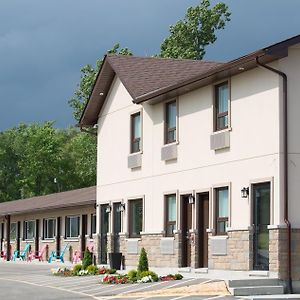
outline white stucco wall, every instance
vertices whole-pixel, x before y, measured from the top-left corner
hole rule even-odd
[[[163,228],[163,193],[176,190],[180,193],[195,190],[209,190],[215,185],[226,183],[231,183],[231,209],[230,226],[234,228],[244,228],[251,225],[251,202],[247,199],[242,199],[240,195],[241,188],[249,186],[250,182],[264,179],[273,181],[273,196],[272,223],[277,224],[282,224],[282,214],[280,210],[279,183],[279,104],[280,94],[278,77],[260,68],[252,70],[231,78],[231,115],[230,148],[217,151],[210,150],[210,136],[213,132],[213,86],[208,86],[178,97],[179,124],[178,157],[177,161],[167,163],[161,160],[161,151],[164,133],[163,125],[163,103],[152,105],[145,103],[143,107],[143,140],[142,169],[132,170],[127,167],[127,158],[129,153],[130,133],[130,114],[142,107],[132,103],[130,95],[117,77],[114,82],[99,118],[98,138],[97,199],[98,204],[123,199],[126,203],[128,198],[145,195],[145,217],[144,232],[161,232]],[[127,232],[127,210],[124,215],[124,231]]]

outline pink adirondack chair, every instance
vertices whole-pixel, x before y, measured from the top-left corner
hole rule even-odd
[[[37,252],[35,252],[31,251],[28,256],[28,260],[31,262],[34,259],[38,259],[39,261],[43,261],[43,257],[48,246],[48,244],[44,244],[42,248]]]
[[[89,251],[89,252],[93,253],[94,251],[94,247],[95,245],[93,241],[90,241],[87,246],[87,248]]]
[[[76,264],[76,263],[80,262],[81,258],[81,254],[79,250],[75,250],[75,251],[72,258],[72,262]]]

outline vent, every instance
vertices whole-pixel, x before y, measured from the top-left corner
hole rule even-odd
[[[128,239],[127,242],[127,253],[130,254],[138,254],[138,239]]]
[[[176,159],[177,157],[177,144],[169,144],[171,145],[167,145],[163,147],[162,146],[161,153],[161,160],[167,161],[169,160]]]
[[[128,168],[132,168],[130,169],[141,167],[142,163],[142,154],[140,153],[136,153],[138,154],[132,154],[128,156]]]
[[[215,133],[210,136],[210,142],[211,150],[217,150],[226,148],[230,147],[230,133],[229,131],[225,131],[223,132]]]
[[[174,253],[174,238],[162,238],[160,242],[161,255],[162,254],[166,254],[173,255]]]
[[[222,256],[227,255],[227,238],[212,238],[210,239],[211,247],[211,252],[213,256]]]

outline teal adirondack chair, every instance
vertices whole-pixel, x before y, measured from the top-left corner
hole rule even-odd
[[[25,247],[24,247],[23,251],[20,251],[20,253],[19,257],[24,261],[26,260],[26,257],[28,253],[30,248],[30,244],[26,243]],[[18,252],[16,249],[13,254],[13,261],[16,261],[16,259],[18,256]]]
[[[63,264],[64,262],[64,256],[65,252],[69,249],[69,244],[67,243],[64,247],[60,254],[61,255],[56,255],[58,254],[54,251],[52,251],[48,260],[48,263],[51,263],[52,262],[53,258],[58,259],[60,259]]]

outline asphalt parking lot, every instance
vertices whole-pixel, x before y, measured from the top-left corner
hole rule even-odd
[[[23,263],[0,262],[0,281],[1,299],[15,300],[16,299],[35,299],[39,300],[66,299],[112,299],[116,300],[121,299],[140,300],[144,299],[155,300],[175,300],[182,299],[186,300],[201,299],[217,299],[221,300],[238,299],[243,299],[239,297],[211,295],[203,296],[187,294],[185,295],[169,295],[163,296],[159,295],[143,296],[136,297],[130,294],[138,292],[158,291],[181,287],[189,286],[205,282],[208,279],[198,278],[185,278],[179,281],[159,282],[143,284],[104,285],[99,283],[101,279],[97,276],[69,277],[59,277],[53,276],[50,272],[50,268],[56,267],[52,265]]]

